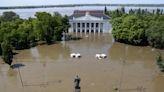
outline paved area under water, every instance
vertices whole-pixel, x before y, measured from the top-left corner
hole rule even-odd
[[[113,42],[111,34],[92,34],[88,35],[82,34],[76,34],[82,37],[82,39],[63,42],[59,42],[55,44],[51,45],[43,45],[39,46],[29,49],[18,51],[17,50],[18,54],[14,56],[14,69],[9,69],[8,65],[0,63],[0,92],[74,92],[74,79],[78,74],[81,79],[80,87],[81,85],[81,92],[117,92],[113,89],[118,88],[120,92],[164,92],[164,74],[161,73],[158,68],[155,61],[156,55],[160,50],[154,49],[150,47],[146,46],[145,47],[133,46],[115,42]],[[107,58],[99,60],[95,58],[95,54],[102,53],[107,54]],[[81,53],[82,57],[78,59],[69,58],[71,53]]]

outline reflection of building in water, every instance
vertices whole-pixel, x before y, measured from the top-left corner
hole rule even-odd
[[[69,17],[69,22],[71,26],[69,29],[69,32],[86,32],[84,33],[88,32],[88,33],[92,32],[96,33],[94,32],[109,32],[109,31],[111,28],[111,24],[109,22],[110,17],[104,14],[104,12],[99,10],[91,10],[93,11],[89,10],[88,11],[86,10],[87,11],[77,10]]]
[[[70,51],[69,47],[64,45],[64,46],[60,43],[58,43],[54,45],[43,45],[38,48],[41,60],[52,61],[61,60],[70,58],[69,55],[70,55]]]
[[[37,62],[41,61],[39,59],[40,55],[38,50],[37,47],[33,47],[35,48],[30,48],[31,55]]]
[[[108,55],[108,52],[111,47],[113,43],[112,42],[112,37],[110,36],[113,36],[108,33],[106,33],[98,35],[97,33],[93,34],[89,34],[88,37],[84,37],[86,36],[84,34],[86,33],[78,33],[77,34],[78,37],[81,34],[82,34],[82,39],[79,40],[81,41],[75,41],[67,42],[66,46],[67,46],[71,49],[71,53],[80,53],[82,55],[82,59],[83,58],[96,59],[94,58],[93,57],[93,56],[99,53],[103,53],[107,55]],[[72,34],[75,35],[76,35],[76,34]]]

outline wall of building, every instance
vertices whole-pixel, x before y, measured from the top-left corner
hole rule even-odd
[[[103,29],[104,27],[103,32],[106,33],[111,33],[112,25],[108,20],[104,22]]]
[[[103,33],[111,33],[112,26],[110,22],[109,21],[109,20],[96,21],[92,21],[88,20],[84,21],[85,20],[82,21],[70,20],[70,23],[71,27],[69,28],[69,32],[74,32],[73,25],[74,21],[76,23],[86,23],[84,22],[89,23],[100,23],[98,22],[103,23],[103,27],[102,25],[103,29]]]

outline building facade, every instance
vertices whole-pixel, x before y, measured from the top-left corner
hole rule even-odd
[[[102,11],[97,10],[93,11],[85,10],[87,11],[77,10],[69,17],[69,22],[71,26],[69,29],[69,32],[82,32],[89,33],[93,32],[94,33],[99,32],[97,33],[104,32],[102,33],[111,32],[111,28],[112,28],[110,23],[109,20],[110,22],[110,17],[104,14],[104,12]]]

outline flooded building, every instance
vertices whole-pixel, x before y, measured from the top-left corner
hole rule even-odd
[[[69,32],[82,32],[89,33],[94,32],[94,33],[98,32],[98,33],[102,32],[107,33],[107,32],[111,32],[111,25],[109,21],[110,21],[110,17],[105,14],[104,15],[104,11],[98,10],[75,10],[73,14],[69,17],[69,22],[71,26],[69,29]]]

